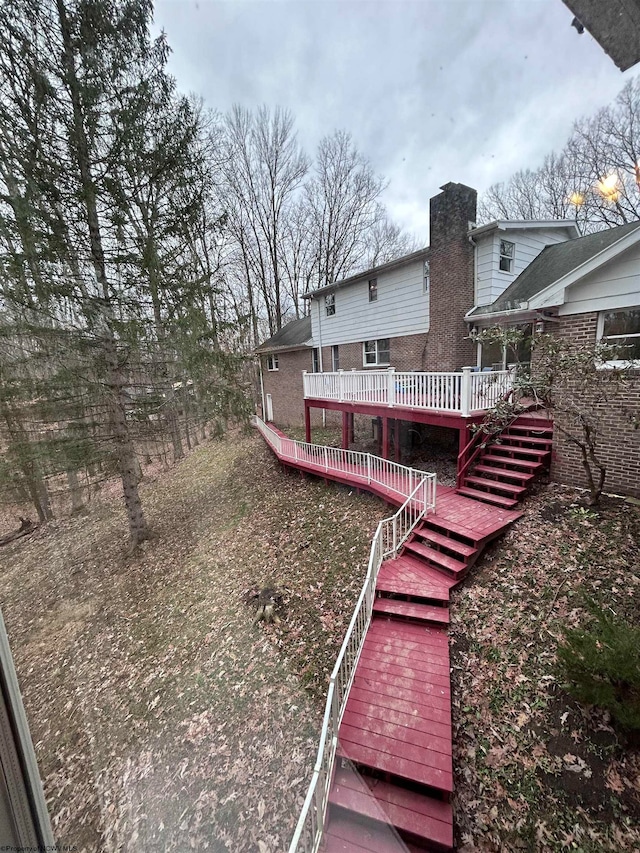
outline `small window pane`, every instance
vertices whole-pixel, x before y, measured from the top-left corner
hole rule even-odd
[[[317,348],[314,348],[312,354],[312,371],[315,373],[320,372],[319,359],[319,352]]]
[[[378,344],[378,364],[386,364],[390,362],[390,348],[389,339],[382,339],[377,342]]]
[[[515,249],[515,244],[505,240],[500,240],[500,251],[499,270],[507,272],[512,272],[513,268]]]
[[[621,311],[611,312],[606,313],[604,319],[604,336],[636,334],[640,334],[640,308]]]
[[[339,369],[339,346],[335,344],[332,348],[332,370],[336,373]]]
[[[368,284],[369,302],[373,302],[377,301],[377,279],[371,279]]]
[[[326,315],[331,316],[335,315],[335,294],[332,293],[325,296],[325,301]]]
[[[427,292],[429,291],[430,281],[430,265],[428,260],[424,260],[424,291]]]

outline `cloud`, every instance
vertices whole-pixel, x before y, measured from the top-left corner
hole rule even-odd
[[[321,137],[339,127],[351,132],[359,148],[390,182],[384,198],[394,218],[426,242],[428,227],[428,199],[447,181],[459,181],[483,190],[520,168],[535,168],[548,151],[562,147],[575,119],[611,101],[632,71],[622,75],[589,35],[578,36],[570,24],[572,17],[560,0],[481,2],[474,0],[422,0],[413,3],[400,0],[313,0],[289,2],[278,0],[228,0],[160,0],[156,4],[156,26],[165,29],[173,52],[169,66],[181,89],[200,94],[208,106],[225,112],[235,101],[251,108],[261,104],[286,106],[294,113],[300,141],[311,154]]]

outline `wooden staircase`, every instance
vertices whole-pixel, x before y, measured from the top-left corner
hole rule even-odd
[[[553,426],[550,420],[528,416],[520,416],[495,438],[481,448],[466,471],[457,490],[459,494],[507,509],[513,509],[524,496],[535,476],[550,466],[553,437]]]
[[[396,559],[383,562],[378,577],[372,622],[367,634],[339,734],[337,765],[331,790],[328,825],[323,849],[329,853],[399,853],[403,851],[449,851],[453,849],[453,816],[450,802],[453,786],[448,630],[450,590],[462,581],[490,541],[501,534],[521,514],[516,508],[536,475],[544,470],[551,458],[552,427],[548,421],[532,417],[515,420],[497,440],[479,450],[459,489],[438,488],[436,512],[427,516],[415,530]]]
[[[522,514],[479,503],[445,487],[438,487],[437,509],[417,527],[397,558],[383,562],[379,572],[372,620],[363,647],[340,730],[336,772],[330,794],[330,809],[323,850],[328,852],[399,853],[403,851],[449,851],[453,849],[453,817],[450,799],[453,789],[450,676],[448,636],[450,590],[463,579],[489,542]]]

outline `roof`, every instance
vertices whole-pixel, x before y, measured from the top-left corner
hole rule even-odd
[[[631,223],[590,234],[583,237],[548,246],[533,260],[492,305],[475,307],[467,316],[469,317],[528,308],[529,303],[534,297],[571,273],[640,228],[640,221]]]
[[[278,332],[255,349],[255,353],[264,353],[280,351],[300,349],[311,346],[312,340],[311,318],[308,316],[293,321],[282,327]]]
[[[575,16],[573,24],[580,33],[579,24],[586,28],[621,71],[625,71],[640,60],[640,0],[566,0],[562,0]]]
[[[429,253],[429,247],[426,247],[409,254],[380,265],[373,267],[309,292],[303,294],[303,298],[312,298],[360,281],[363,279],[395,269],[404,265],[427,257]]]
[[[544,228],[547,229],[566,229],[572,232],[574,237],[579,237],[580,233],[575,220],[555,220],[496,220],[473,228],[469,230],[469,236],[474,237],[495,230],[523,230]]]

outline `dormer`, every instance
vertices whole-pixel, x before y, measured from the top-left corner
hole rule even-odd
[[[515,279],[537,256],[547,246],[566,241],[580,236],[575,222],[570,220],[531,221],[526,220],[501,220],[470,229],[469,236],[475,248],[474,301],[476,306],[491,305]]]

